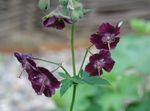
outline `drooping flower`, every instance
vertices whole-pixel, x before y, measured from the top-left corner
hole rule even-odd
[[[51,28],[52,27],[53,28],[57,28],[55,29],[61,30],[65,28],[65,25],[66,23],[71,24],[72,22],[70,21],[72,20],[64,16],[59,15],[55,16],[57,15],[52,15],[48,17],[45,17],[44,21],[43,22],[44,27]]]
[[[115,63],[115,62],[111,57],[111,55],[109,51],[107,50],[101,50],[100,52],[91,56],[90,55],[89,62],[85,68],[85,70],[88,74],[89,73],[90,76],[99,76],[103,74],[103,70],[101,69],[103,69],[108,72],[110,72],[112,69]]]
[[[50,71],[45,68],[41,67],[38,67],[34,61],[33,62],[33,57],[31,55],[27,54],[22,54],[16,53],[14,54],[15,56],[22,65],[24,71],[25,70],[27,72],[29,81],[31,82],[32,86],[32,87],[38,95],[42,95],[44,93],[45,96],[50,97],[54,94],[56,89],[59,88],[60,84],[60,83],[53,75]]]
[[[120,37],[118,36],[120,33],[121,22],[115,26],[112,26],[112,25],[108,23],[104,23],[99,27],[97,32],[93,34],[92,34],[90,39],[91,43],[93,43],[97,49],[105,49],[109,50],[114,49],[117,45],[118,41],[119,43]]]
[[[31,83],[33,88],[38,95],[42,95],[43,92],[45,96],[50,97],[54,94],[56,89],[59,88],[60,84],[60,83],[52,74],[52,73],[45,68],[41,67],[36,67],[36,69],[32,69],[32,67],[30,70],[26,70],[28,74],[28,79],[29,79]]]

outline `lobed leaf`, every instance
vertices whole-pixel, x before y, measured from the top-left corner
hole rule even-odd
[[[85,82],[83,79],[78,76],[75,76],[71,78],[72,81],[79,84],[84,84]]]
[[[62,85],[61,84],[60,93],[62,97],[71,86],[72,86],[73,82],[69,79],[65,79],[61,81]]]
[[[110,85],[110,84],[107,80],[103,79],[98,76],[89,76],[89,74],[87,72],[83,71],[82,70],[81,76],[83,80],[84,81],[88,84],[93,85]]]

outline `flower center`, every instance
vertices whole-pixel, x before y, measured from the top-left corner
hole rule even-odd
[[[104,44],[111,43],[115,41],[115,37],[114,34],[105,34],[102,38],[102,40]]]
[[[64,20],[62,18],[58,18],[58,21],[61,22]]]
[[[101,60],[97,60],[94,65],[94,66],[96,69],[100,69],[104,66],[105,62],[104,59],[99,59]]]

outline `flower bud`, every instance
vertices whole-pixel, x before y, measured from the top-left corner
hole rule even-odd
[[[76,10],[72,11],[72,16],[71,14],[72,21],[76,22],[77,21],[80,19],[84,16],[83,10]]]
[[[42,10],[47,10],[50,6],[50,0],[39,0],[39,8]]]

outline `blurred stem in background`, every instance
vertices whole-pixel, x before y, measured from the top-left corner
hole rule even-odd
[[[70,40],[71,44],[72,60],[73,72],[74,77],[76,75],[76,71],[75,62],[75,53],[74,40],[75,29],[75,25],[73,24],[72,23],[71,30],[71,42]],[[73,111],[74,104],[75,100],[76,92],[77,85],[75,83],[73,86],[72,102],[71,101],[70,111]]]

